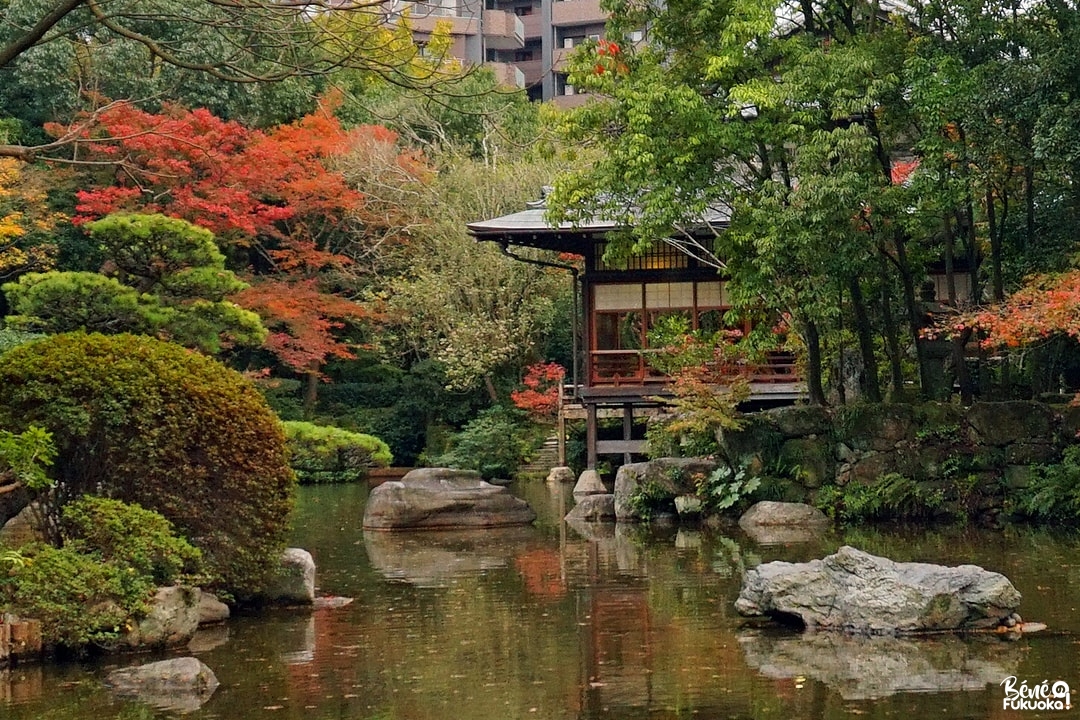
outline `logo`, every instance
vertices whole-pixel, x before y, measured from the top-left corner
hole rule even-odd
[[[1059,680],[1052,683],[1045,679],[1040,683],[1029,686],[1026,680],[1018,685],[1016,676],[1008,676],[1000,683],[1004,688],[1005,695],[1003,705],[1003,710],[1066,710],[1071,709],[1071,701],[1070,688],[1067,682]]]

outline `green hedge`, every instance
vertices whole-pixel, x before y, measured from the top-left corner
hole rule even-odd
[[[86,494],[99,494],[159,512],[202,552],[214,591],[241,596],[259,591],[275,572],[288,535],[296,481],[289,467],[282,425],[250,382],[218,362],[173,344],[141,336],[70,333],[23,344],[0,356],[0,426],[19,432],[35,424],[51,432],[57,453],[48,475],[56,482],[45,506],[55,526],[63,505]]]
[[[292,421],[284,423],[290,455],[290,463],[301,484],[354,482],[366,478],[369,469],[373,467],[387,467],[393,460],[388,444],[375,437],[330,426],[321,426],[306,422]]]

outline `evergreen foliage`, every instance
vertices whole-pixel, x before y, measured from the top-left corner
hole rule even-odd
[[[19,347],[0,357],[0,425],[18,430],[36,423],[51,432],[57,453],[50,475],[56,484],[43,499],[57,527],[63,506],[86,494],[100,494],[160,512],[203,553],[213,586],[237,594],[258,591],[278,561],[287,533],[296,479],[288,466],[283,429],[258,392],[240,375],[207,358],[167,343],[139,336],[70,333]]]
[[[322,426],[300,421],[289,421],[284,424],[290,455],[290,464],[301,484],[353,482],[364,479],[371,467],[387,467],[392,461],[393,457],[387,444],[374,436],[329,426]]]

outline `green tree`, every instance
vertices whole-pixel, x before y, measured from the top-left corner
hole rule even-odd
[[[492,167],[469,157],[454,155],[443,160],[445,167],[422,198],[424,212],[432,220],[415,231],[416,238],[402,257],[401,270],[376,287],[375,294],[384,299],[388,312],[389,332],[383,336],[383,346],[398,357],[433,358],[445,365],[448,385],[460,391],[484,384],[495,397],[494,375],[508,371],[515,375],[535,356],[535,347],[551,325],[554,298],[570,290],[569,272],[527,264],[505,257],[495,245],[479,244],[466,233],[466,223],[523,209],[526,201],[538,197],[542,186],[557,172],[558,162],[527,157],[511,159]]]
[[[226,299],[248,287],[225,268],[225,258],[217,248],[212,233],[187,222],[162,215],[113,214],[85,226],[107,260],[102,274],[85,272],[56,272],[27,274],[3,288],[16,315],[8,320],[16,326],[52,333],[81,330],[109,333],[133,332],[158,335],[182,345],[213,353],[234,345],[259,346],[268,335],[258,316]]]

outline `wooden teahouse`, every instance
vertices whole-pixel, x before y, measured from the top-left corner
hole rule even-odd
[[[669,379],[648,364],[649,330],[664,315],[677,313],[687,318],[694,329],[713,331],[725,328],[725,315],[731,308],[724,280],[713,265],[701,260],[689,244],[674,236],[655,243],[651,249],[614,267],[604,260],[609,234],[617,225],[599,219],[575,226],[567,224],[554,227],[546,222],[542,200],[517,213],[469,224],[469,232],[479,241],[497,242],[511,257],[530,262],[511,251],[515,247],[535,248],[584,256],[584,270],[575,289],[582,301],[582,317],[575,318],[582,341],[582,366],[573,379],[576,397],[586,411],[588,468],[596,468],[598,454],[618,454],[628,461],[631,455],[643,452],[644,440],[634,437],[633,418],[656,411]],[[805,387],[796,375],[792,356],[778,353],[765,364],[746,369],[750,376],[753,402],[761,404],[788,404],[803,396]],[[727,224],[726,213],[713,211],[695,228],[683,228],[680,233],[706,241]],[[622,439],[600,441],[598,418],[613,411],[623,417]]]

